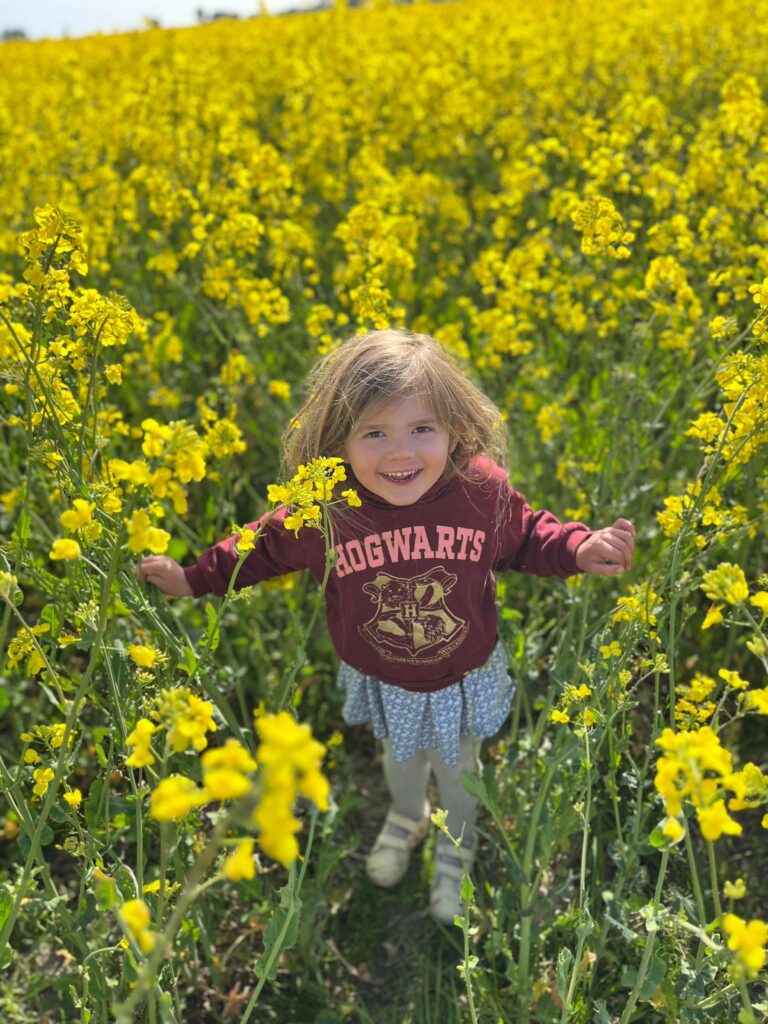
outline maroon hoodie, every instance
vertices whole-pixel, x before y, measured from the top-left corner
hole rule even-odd
[[[542,576],[566,577],[579,572],[575,558],[578,547],[592,532],[580,522],[561,523],[548,510],[533,511],[519,492],[511,488],[505,471],[483,456],[471,463],[471,482],[457,477],[437,483],[414,504],[395,507],[357,484],[362,507],[347,510],[335,520],[337,558],[329,577],[325,597],[329,633],[340,658],[361,672],[410,691],[435,691],[452,684],[487,660],[497,640],[494,571],[510,569]],[[319,530],[305,525],[297,536],[282,525],[288,510],[280,509],[268,523],[237,575],[235,590],[306,567],[321,582],[325,571],[325,541]],[[195,596],[226,593],[237,558],[231,537],[203,553],[194,565],[183,570]],[[266,516],[250,527],[257,529]]]

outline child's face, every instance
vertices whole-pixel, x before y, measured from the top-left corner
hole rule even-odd
[[[392,505],[407,506],[417,501],[439,480],[445,470],[449,455],[458,442],[450,437],[448,429],[436,420],[432,411],[421,396],[411,396],[389,404],[375,406],[365,413],[346,443],[344,454],[360,484]]]

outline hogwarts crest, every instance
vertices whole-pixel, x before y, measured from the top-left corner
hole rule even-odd
[[[363,590],[377,606],[371,619],[360,628],[361,633],[378,649],[386,648],[408,653],[412,656],[419,655],[438,645],[449,645],[452,650],[463,640],[468,628],[466,621],[455,616],[447,607],[445,599],[457,582],[457,577],[440,566],[420,575],[409,578],[400,578],[379,572],[374,580],[365,584]]]

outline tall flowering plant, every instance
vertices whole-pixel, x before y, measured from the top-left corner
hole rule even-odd
[[[321,811],[329,807],[329,784],[321,769],[325,748],[289,711],[260,712],[253,727],[237,717],[211,672],[240,566],[260,539],[258,531],[234,528],[239,559],[225,600],[206,609],[206,626],[196,639],[139,585],[131,568],[137,554],[166,552],[173,536],[161,523],[185,515],[192,490],[211,470],[245,448],[237,423],[205,407],[200,424],[145,417],[132,424],[113,395],[132,359],[131,340],[145,338],[149,327],[123,298],[103,295],[78,283],[88,271],[86,242],[78,225],[52,205],[35,211],[36,226],[19,240],[27,257],[23,281],[2,291],[0,329],[10,442],[24,471],[1,497],[10,532],[0,548],[1,629],[7,674],[32,711],[15,738],[18,756],[0,755],[0,789],[9,809],[5,830],[19,839],[18,878],[6,895],[0,930],[0,956],[11,956],[16,925],[31,897],[42,891],[61,906],[61,925],[82,963],[82,988],[74,993],[84,1019],[104,1019],[108,1002],[118,1020],[132,1020],[141,1006],[154,1019],[175,969],[170,958],[193,903],[212,887],[252,881],[260,866],[256,850],[289,870],[289,889],[296,899],[303,875],[296,872],[301,824],[294,807],[301,796]],[[316,460],[286,486],[270,485],[269,499],[292,506],[285,527],[330,530],[328,510],[335,500],[354,503],[354,491],[336,500],[333,491],[345,474],[338,460]],[[47,854],[53,840],[68,853],[86,901],[73,904],[51,871]],[[280,951],[282,938],[265,949],[262,985]],[[119,957],[119,970],[95,951],[105,948]]]

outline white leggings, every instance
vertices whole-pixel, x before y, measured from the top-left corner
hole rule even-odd
[[[447,825],[452,835],[457,839],[463,830],[463,841],[467,846],[473,842],[477,815],[477,801],[463,786],[460,780],[460,772],[477,773],[480,767],[479,754],[481,739],[473,736],[462,736],[460,740],[459,761],[456,766],[448,766],[437,749],[431,748],[421,751],[405,762],[396,761],[392,752],[392,742],[388,739],[383,740],[384,754],[384,773],[395,811],[417,820],[423,815],[430,770],[434,772],[439,790],[440,806],[448,812]]]

